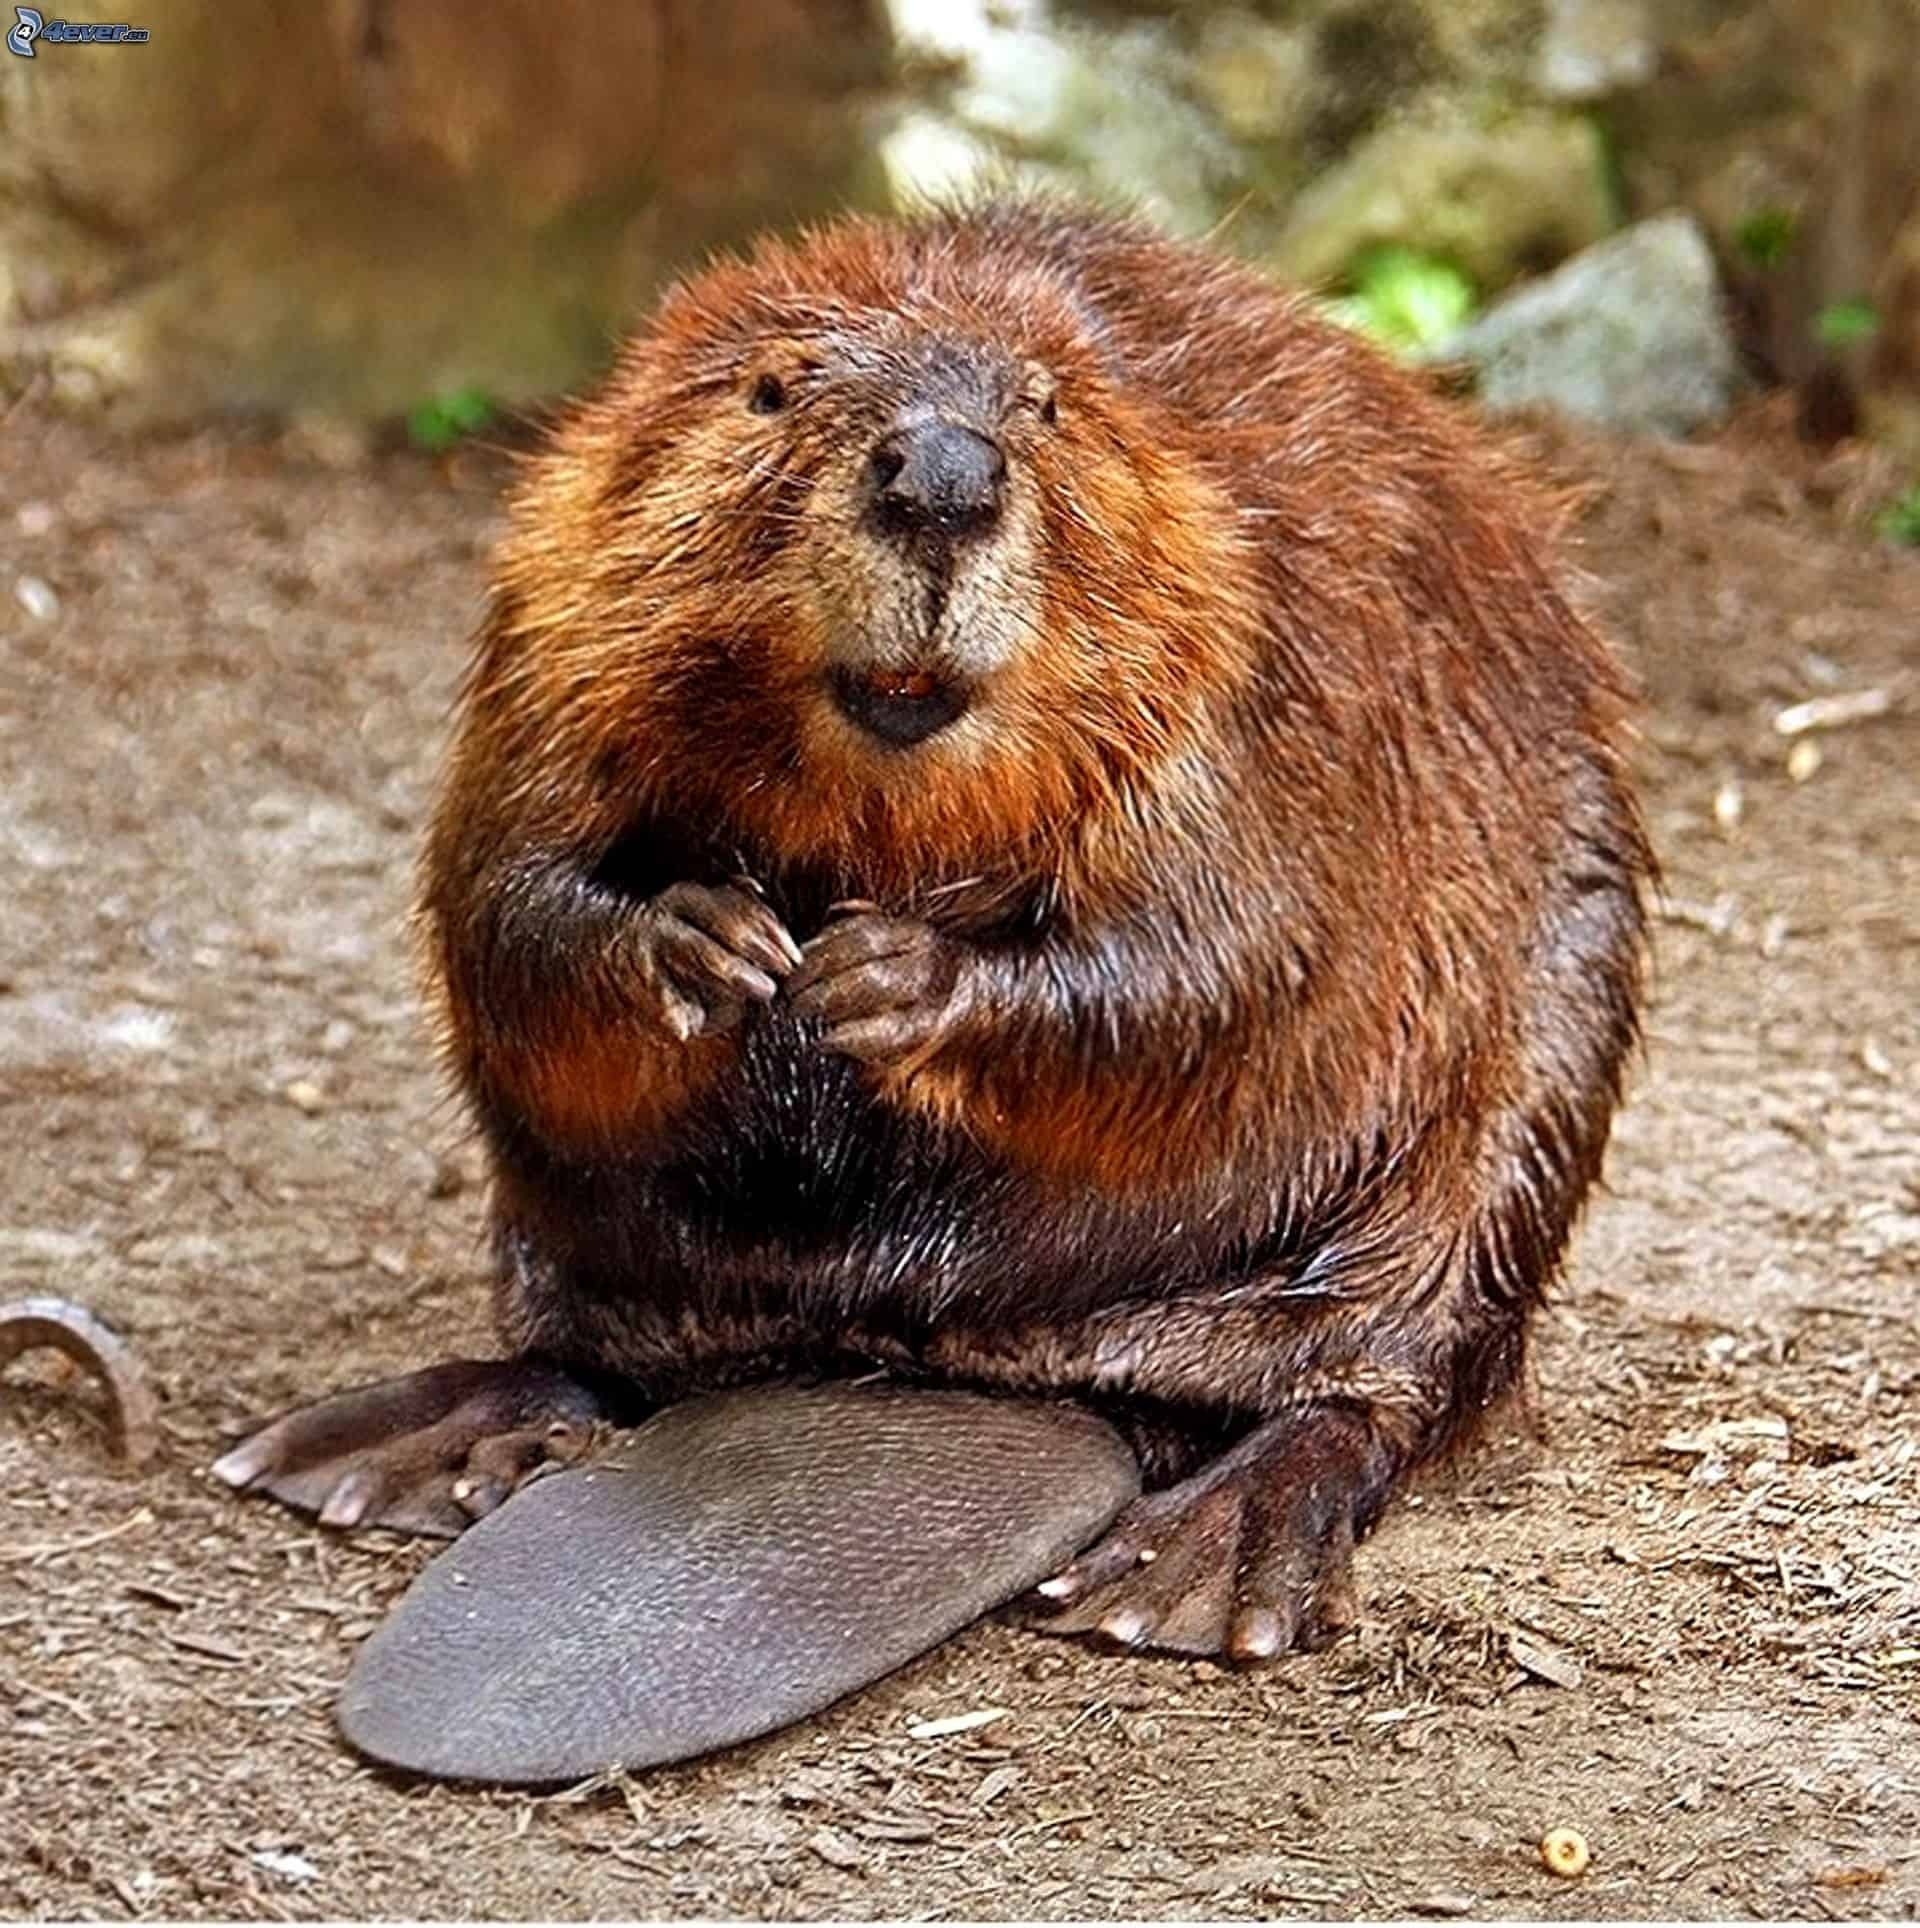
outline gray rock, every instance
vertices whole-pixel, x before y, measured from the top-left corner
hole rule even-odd
[[[1480,399],[1493,413],[1544,406],[1579,419],[1631,432],[1681,436],[1721,418],[1742,384],[1736,352],[1722,309],[1716,267],[1702,232],[1691,216],[1675,213],[1653,218],[1580,253],[1550,275],[1519,289],[1432,352],[1434,360],[1469,364],[1478,371]]]

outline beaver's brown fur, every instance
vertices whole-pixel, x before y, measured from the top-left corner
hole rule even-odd
[[[641,1404],[756,1375],[865,1367],[1082,1396],[1131,1427],[1156,1490],[1049,1589],[1069,1624],[1163,1645],[1264,1656],[1337,1622],[1345,1555],[1402,1472],[1438,1451],[1507,1387],[1601,1156],[1637,1028],[1649,856],[1621,763],[1627,693],[1549,566],[1560,510],[1413,378],[1248,271],[1124,221],[1016,204],[895,224],[856,220],[709,271],[676,290],[521,488],[425,861],[425,921],[451,1058],[494,1156],[502,1326],[514,1351]],[[338,1517],[379,1517],[395,1482],[366,1469]]]

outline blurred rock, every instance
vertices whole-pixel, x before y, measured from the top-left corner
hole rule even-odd
[[[1615,224],[1596,133],[1584,118],[1545,110],[1514,113],[1496,123],[1393,124],[1371,135],[1299,196],[1268,258],[1291,279],[1313,284],[1333,282],[1366,250],[1383,246],[1406,246],[1456,262],[1482,289],[1500,289],[1531,266],[1557,261],[1606,235]]]
[[[1187,93],[1183,40],[1174,23],[1131,19],[1093,29],[1055,18],[1036,0],[891,0],[895,30],[910,62],[944,64],[941,84],[927,89],[925,102],[885,142],[889,177],[902,201],[991,184],[1057,189],[1137,208],[1177,233],[1198,234],[1213,225],[1237,175],[1233,144],[1214,116]]]
[[[1650,27],[1647,0],[1549,0],[1536,66],[1536,85],[1546,99],[1570,102],[1592,101],[1647,83],[1655,73],[1659,55]]]
[[[1489,290],[1585,245],[1617,224],[1597,136],[1583,116],[1528,102],[1540,0],[1297,0],[1285,7],[1202,1],[1160,7],[1093,0],[888,0],[897,37],[917,82],[915,111],[887,142],[889,173],[903,195],[981,181],[1037,182],[1140,208],[1177,233],[1214,235],[1224,247],[1301,281],[1338,284],[1369,249],[1400,244],[1452,259]]]
[[[1579,252],[1635,216],[1685,208],[1699,218],[1730,292],[1742,354],[1802,392],[1807,433],[1833,437],[1862,426],[1920,452],[1920,0],[1314,0],[629,0],[258,0],[242,30],[215,0],[149,0],[141,49],[51,47],[0,63],[0,393],[28,388],[66,408],[181,421],[224,408],[298,417],[318,459],[339,459],[368,422],[474,401],[509,408],[578,384],[671,272],[717,247],[840,209],[1029,184],[1132,208],[1296,281],[1349,292],[1379,249],[1404,248],[1462,271],[1484,299]],[[1841,341],[1829,323],[1836,306],[1872,319]]]
[[[1920,48],[1920,0],[1740,0],[1662,0],[1655,14],[1661,57],[1654,80],[1608,103],[1624,191],[1635,208],[1687,207],[1701,219],[1729,284],[1744,347],[1762,372],[1801,391],[1803,427],[1818,440],[1863,429],[1920,461]],[[1839,308],[1872,315],[1873,329],[1836,340],[1828,319]]]
[[[1229,137],[1240,142],[1297,144],[1312,108],[1316,68],[1313,31],[1304,24],[1256,19],[1236,11],[1210,22],[1197,44],[1192,67],[1193,86]]]
[[[505,404],[549,394],[587,375],[665,274],[699,252],[883,193],[864,113],[889,78],[890,36],[879,0],[647,0],[612,8],[582,0],[259,0],[242,21],[218,0],[149,0],[138,15],[153,37],[139,48],[49,46],[0,64],[0,384],[18,389],[38,375],[66,407],[114,407],[129,420],[186,419],[214,409],[318,410],[345,420],[397,415],[438,394],[476,389]]]
[[[1679,213],[1653,218],[1585,251],[1546,277],[1519,289],[1435,351],[1434,360],[1469,363],[1477,372],[1480,399],[1492,412],[1544,407],[1592,423],[1632,432],[1680,437],[1723,416],[1741,382],[1735,347],[1723,315],[1721,290],[1711,252],[1695,220]]]

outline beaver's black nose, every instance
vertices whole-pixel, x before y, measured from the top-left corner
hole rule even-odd
[[[894,431],[875,447],[870,460],[873,518],[885,534],[910,537],[932,535],[958,540],[984,533],[998,519],[1005,468],[1003,453],[991,440],[969,429],[940,421],[928,421]]]

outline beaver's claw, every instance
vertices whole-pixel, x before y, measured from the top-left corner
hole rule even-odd
[[[926,923],[861,907],[837,918],[805,946],[803,962],[788,980],[784,993],[797,1014],[820,1021],[825,1047],[872,1065],[898,1065],[923,1056],[947,1035],[956,1015],[960,956],[953,941]]]
[[[454,1537],[546,1464],[569,1462],[583,1451],[603,1410],[593,1394],[561,1370],[536,1359],[456,1360],[329,1398],[283,1415],[227,1453],[210,1470],[237,1490],[262,1492],[333,1527],[378,1526],[434,1537]]]
[[[1121,1644],[1255,1661],[1328,1644],[1355,1617],[1350,1558],[1357,1528],[1382,1486],[1381,1455],[1368,1427],[1355,1415],[1315,1411],[1271,1422],[1187,1481],[1135,1501],[1099,1542],[1038,1588],[1040,1624],[1051,1631],[1097,1634]]]
[[[667,1027],[681,1040],[734,1028],[747,1006],[771,1001],[781,980],[800,962],[801,952],[772,908],[744,881],[715,887],[683,882],[670,886],[651,901],[641,919],[645,965]]]

